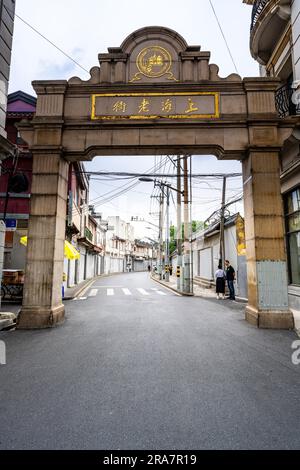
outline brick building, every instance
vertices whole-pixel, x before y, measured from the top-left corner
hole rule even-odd
[[[2,160],[13,153],[14,148],[7,138],[5,129],[6,115],[7,100],[8,86],[10,70],[11,54],[14,23],[15,0],[0,0],[0,160]]]

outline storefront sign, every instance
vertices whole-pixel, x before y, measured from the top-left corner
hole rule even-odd
[[[15,231],[17,227],[17,223],[16,219],[6,219],[5,221],[6,227],[6,231]]]

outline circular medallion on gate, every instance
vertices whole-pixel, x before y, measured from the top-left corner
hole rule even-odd
[[[148,77],[155,78],[163,76],[169,72],[172,64],[172,60],[171,55],[168,51],[160,46],[153,46],[144,49],[140,52],[137,58],[136,63],[138,70],[144,75]]]

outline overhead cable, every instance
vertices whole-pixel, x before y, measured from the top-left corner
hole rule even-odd
[[[227,49],[233,64],[235,69],[237,73],[239,73],[238,70],[237,66],[232,54],[228,43],[222,27],[215,9],[213,4],[212,1],[213,0],[209,0],[210,5],[212,9],[214,15],[218,24],[219,28],[225,43]]]
[[[88,171],[84,172],[88,175],[107,176],[114,176],[135,177],[137,178],[144,177],[171,178],[177,178],[177,175],[174,173],[143,173],[121,172],[101,172]],[[187,174],[193,178],[224,178],[222,177],[232,178],[241,177],[243,173],[213,173],[209,174],[199,173],[192,174]],[[83,172],[75,171],[73,173],[80,174]]]
[[[88,73],[90,72],[85,68],[78,62],[74,59],[68,54],[59,47],[45,36],[29,23],[17,14],[15,12],[15,16],[27,26],[31,29],[37,34],[50,44],[66,57],[74,63],[83,70]]]

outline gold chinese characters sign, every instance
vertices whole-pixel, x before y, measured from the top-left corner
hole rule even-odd
[[[219,104],[219,93],[215,92],[195,92],[189,93],[179,92],[177,93],[135,93],[113,94],[98,94],[92,95],[92,112],[91,116],[92,120],[118,120],[159,119],[215,119],[220,117]]]

